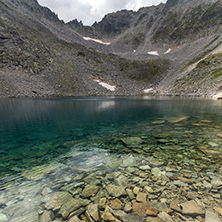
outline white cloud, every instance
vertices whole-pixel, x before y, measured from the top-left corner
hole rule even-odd
[[[89,25],[93,24],[96,21],[100,21],[103,17],[106,14],[117,11],[123,9],[133,10],[137,10],[142,7],[145,6],[157,5],[162,2],[166,2],[166,0],[111,0],[61,0],[38,0],[40,5],[45,6],[49,8],[53,11],[58,14],[59,18],[62,19],[66,22],[76,19],[81,20],[84,24]]]

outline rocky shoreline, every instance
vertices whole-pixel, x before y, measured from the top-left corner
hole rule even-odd
[[[214,170],[209,170],[202,172],[188,170],[181,167],[168,165],[168,164],[152,157],[146,157],[129,155],[97,157],[99,159],[86,168],[82,169],[75,166],[77,160],[83,155],[94,155],[90,154],[76,153],[78,154],[66,156],[66,163],[62,164],[61,163],[30,170],[23,173],[21,183],[16,183],[10,188],[5,189],[0,196],[1,201],[0,222],[18,222],[22,221],[45,222],[59,222],[63,221],[72,222],[78,222],[83,221],[92,222],[96,221],[151,222],[171,221],[178,222],[182,221],[209,222],[219,222],[222,218],[222,166],[216,165]]]
[[[86,221],[92,222],[95,221],[123,221],[125,222],[136,221],[203,221],[207,222],[214,221],[220,221],[218,214],[222,216],[221,199],[222,183],[221,176],[222,168],[218,169],[219,173],[215,174],[210,172],[206,173],[191,172],[186,170],[164,166],[163,163],[154,159],[142,160],[140,164],[131,157],[127,158],[120,163],[115,163],[119,165],[114,172],[108,174],[103,171],[96,171],[88,175],[78,182],[74,183],[68,183],[62,188],[60,192],[46,194],[43,200],[42,211],[40,217],[40,222],[51,221],[67,221],[71,222]]]

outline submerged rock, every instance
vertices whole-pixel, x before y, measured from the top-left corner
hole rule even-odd
[[[218,214],[208,210],[206,210],[206,215],[205,222],[221,222],[220,217],[219,219]]]
[[[133,212],[138,215],[143,217],[147,216],[147,213],[146,212],[148,207],[149,207],[148,203],[142,203],[134,202],[133,205]]]
[[[39,222],[51,222],[54,216],[53,212],[51,211],[45,211],[40,217],[40,218]]]
[[[153,168],[152,171],[153,176],[156,177],[160,177],[162,174],[161,170],[158,168]]]
[[[116,197],[117,197],[117,198],[121,196],[126,195],[125,187],[110,185],[109,184],[106,188],[107,191],[111,196]]]
[[[155,125],[164,124],[165,122],[165,120],[155,120],[157,121],[153,121],[152,124]]]
[[[68,222],[81,222],[81,220],[76,216],[72,217],[71,217]],[[55,220],[55,222],[56,222],[56,221]]]
[[[49,173],[59,167],[58,164],[53,164],[49,165],[46,165],[34,167],[32,169],[28,170],[22,172],[22,176],[28,179],[38,180],[44,176],[45,175]]]
[[[100,216],[100,211],[99,213],[98,205],[96,204],[92,204],[87,207],[87,212],[89,216],[90,214],[90,217],[92,217],[94,221],[99,221],[97,222],[101,221]]]
[[[215,207],[214,210],[219,214],[222,216],[222,208],[220,207]]]
[[[87,185],[83,191],[82,193],[82,197],[87,198],[93,196],[95,196],[98,192],[100,188],[100,187],[92,185]]]
[[[159,211],[158,209],[151,207],[147,207],[146,214],[148,216],[153,216],[153,217],[158,215]]]
[[[5,214],[1,213],[0,214],[0,221],[3,222],[8,222],[7,216]]]
[[[175,124],[188,119],[190,117],[186,116],[183,116],[185,117],[176,117],[164,118],[164,120],[169,121],[167,122],[171,123]]]
[[[172,201],[170,205],[170,208],[178,212],[182,212],[180,211],[182,210],[180,206],[179,201],[180,200],[176,199]]]
[[[136,200],[139,202],[146,202],[147,200],[147,194],[145,193],[139,192],[137,195]]]
[[[68,217],[65,215],[68,214],[68,215],[72,212],[79,209],[80,208],[88,205],[91,201],[86,199],[85,200],[83,199],[76,199],[72,198],[71,200],[65,203],[61,206],[61,208],[58,213],[60,215],[64,218]]]
[[[166,222],[174,222],[171,216],[165,212],[162,212],[158,214],[158,217],[162,220]]]
[[[167,133],[160,133],[162,134],[157,134],[153,135],[154,137],[160,139],[170,137],[171,135]]]
[[[52,193],[46,196],[42,199],[43,203],[45,203],[45,207],[47,210],[51,210],[56,211],[60,209],[62,205],[63,205],[73,199],[71,194],[67,192],[55,192],[57,193]]]
[[[116,219],[113,215],[112,213],[108,212],[104,212],[103,214],[102,212],[101,218],[106,221],[115,221]]]
[[[183,211],[181,211],[183,215],[194,217],[199,216],[204,217],[205,215],[205,211],[193,200],[180,204],[180,206],[182,210]]]
[[[129,137],[125,138],[122,138],[121,140],[126,146],[133,147],[137,147],[135,146],[139,145],[143,143],[143,140],[141,138],[137,137]]]
[[[114,181],[117,186],[122,186],[123,187],[127,185],[129,181],[128,178],[121,174],[117,176],[116,177],[114,173]]]
[[[112,200],[109,206],[114,210],[121,210],[123,206],[123,204],[120,200],[116,198],[115,200],[114,198],[113,202]]]
[[[139,169],[144,171],[149,170],[151,169],[149,165],[145,165],[143,166],[139,166]]]

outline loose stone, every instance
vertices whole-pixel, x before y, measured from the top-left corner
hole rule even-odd
[[[145,193],[139,192],[137,195],[136,200],[139,202],[146,202],[147,198],[147,194]]]
[[[131,200],[135,199],[135,196],[132,190],[128,189],[126,189],[126,191],[128,195]]]
[[[162,174],[161,170],[158,168],[153,168],[152,171],[153,176],[156,177],[160,177]]]
[[[131,203],[126,203],[125,208],[124,206],[124,210],[126,213],[130,213],[132,211],[132,207]]]
[[[75,217],[70,218],[68,222],[81,222],[81,221],[77,216],[73,216]]]
[[[179,200],[175,199],[177,200],[173,200],[170,205],[170,208],[176,211],[181,212],[182,209],[181,208],[179,202]]]
[[[121,196],[126,195],[126,193],[125,188],[120,186],[108,185],[106,188],[107,191],[111,196],[116,197],[117,197],[117,198]]]
[[[104,212],[103,214],[102,212],[101,218],[106,221],[110,222],[115,221],[115,218],[112,213],[108,212]]]
[[[145,217],[146,215],[146,211],[148,207],[149,207],[147,203],[142,203],[134,202],[133,205],[133,211],[134,213],[139,215],[140,216]]]
[[[128,182],[128,178],[121,174],[122,175],[120,175],[116,177],[114,177],[114,181],[117,186],[123,186],[124,187],[125,185],[126,187],[129,181]]]
[[[106,202],[107,202],[107,198],[101,198],[99,202],[99,204],[105,206]]]
[[[77,199],[73,199],[67,202],[63,205],[62,205],[60,210],[59,210],[58,214],[62,215],[66,212],[70,213],[80,208],[89,204],[90,202],[90,200]]]
[[[139,169],[146,171],[146,170],[150,170],[151,169],[149,165],[144,165],[146,166],[140,166]]]
[[[93,205],[89,205],[87,208],[87,210],[89,214],[94,220],[95,221],[100,221],[100,215],[99,211],[98,206],[97,204],[91,204]]]
[[[119,219],[124,222],[127,222],[126,219],[127,214],[123,211],[119,210],[115,210],[112,212],[114,216],[118,219]]]
[[[82,193],[82,197],[87,198],[93,196],[95,196],[98,192],[100,188],[97,186],[91,185],[87,185],[83,191]]]
[[[56,211],[60,209],[62,205],[70,201],[71,199],[72,201],[72,195],[70,193],[66,192],[59,192],[55,193],[52,193],[46,196],[41,200],[44,202],[45,202],[45,207],[47,210],[51,210]]]
[[[165,212],[162,212],[158,214],[158,217],[162,220],[166,222],[174,222],[170,215]]]
[[[217,189],[218,188],[222,188],[222,180],[218,178],[214,178],[216,179],[213,179],[211,183],[214,189],[215,187]]]
[[[116,199],[112,201],[111,202],[109,205],[113,210],[121,210],[123,206],[123,203],[118,199]]]
[[[140,188],[138,187],[134,187],[133,192],[136,196],[140,191]]]
[[[148,207],[146,211],[146,215],[149,216],[157,216],[159,212],[159,210],[155,208],[152,207]]]
[[[52,221],[52,220],[54,216],[53,212],[51,211],[45,211],[40,217],[40,222],[48,222]],[[0,220],[1,222],[3,221],[1,220]]]
[[[192,181],[194,180],[185,178],[179,177],[178,178],[178,179],[185,183],[192,184],[194,182]]]
[[[145,186],[144,189],[145,191],[152,194],[156,192],[150,187],[148,186]]]

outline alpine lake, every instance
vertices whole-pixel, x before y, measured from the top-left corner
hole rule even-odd
[[[117,221],[136,222],[147,221],[155,222],[168,221],[211,221],[221,221],[222,215],[222,101],[217,101],[205,98],[173,97],[158,97],[142,96],[140,97],[99,97],[36,99],[0,99],[0,222],[39,222]]]

